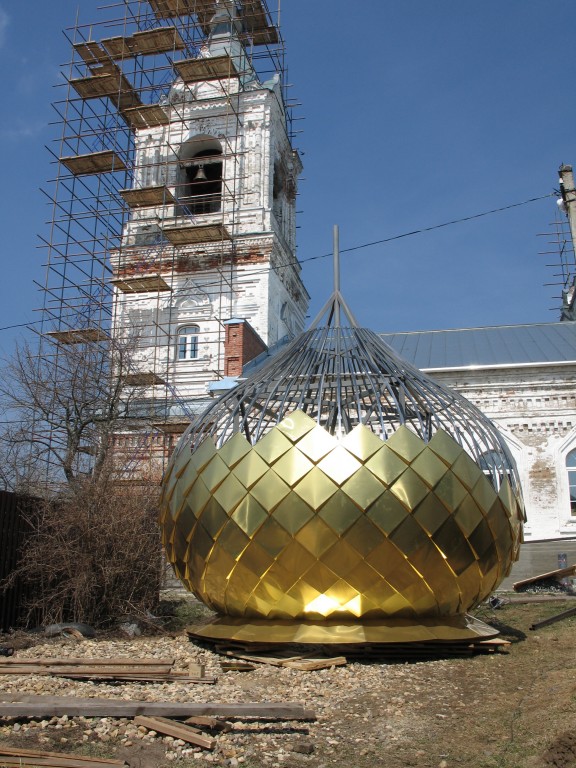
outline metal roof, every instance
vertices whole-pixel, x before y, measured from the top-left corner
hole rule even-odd
[[[381,333],[380,337],[400,356],[420,369],[431,370],[516,366],[527,365],[576,363],[576,321],[461,329],[392,333]]]

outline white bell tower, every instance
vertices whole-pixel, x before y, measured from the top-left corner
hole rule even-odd
[[[204,25],[204,36],[192,57],[174,58],[171,87],[140,111],[134,127],[134,159],[131,185],[119,192],[130,211],[118,247],[111,251],[113,293],[113,334],[119,337],[135,336],[137,348],[135,377],[144,388],[138,408],[155,419],[176,425],[205,408],[213,383],[240,375],[243,364],[283,338],[302,332],[309,298],[300,277],[295,246],[295,199],[301,162],[290,141],[281,72],[259,76],[259,48],[277,34],[258,1],[215,0]],[[179,28],[173,27],[176,44]]]

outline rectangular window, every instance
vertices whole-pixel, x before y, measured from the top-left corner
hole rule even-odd
[[[198,339],[199,327],[195,325],[182,327],[178,332],[177,339],[177,359],[183,361],[197,359],[198,353]]]

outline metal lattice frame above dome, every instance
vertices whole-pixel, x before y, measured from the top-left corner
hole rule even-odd
[[[438,430],[443,430],[453,437],[485,472],[497,490],[505,474],[516,492],[519,488],[514,461],[500,434],[486,417],[466,399],[437,383],[402,359],[373,331],[359,327],[340,292],[339,281],[338,236],[335,228],[334,247],[334,291],[310,327],[265,366],[217,400],[189,429],[183,441],[194,451],[209,434],[219,448],[234,434],[240,432],[253,445],[295,409],[304,412],[328,432],[338,437],[349,433],[362,423],[383,441],[402,426],[406,426],[427,444]]]

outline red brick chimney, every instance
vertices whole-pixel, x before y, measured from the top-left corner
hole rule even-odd
[[[232,377],[241,375],[243,366],[262,352],[266,350],[267,346],[247,321],[243,319],[234,318],[224,322],[225,328],[224,355],[224,376]]]

